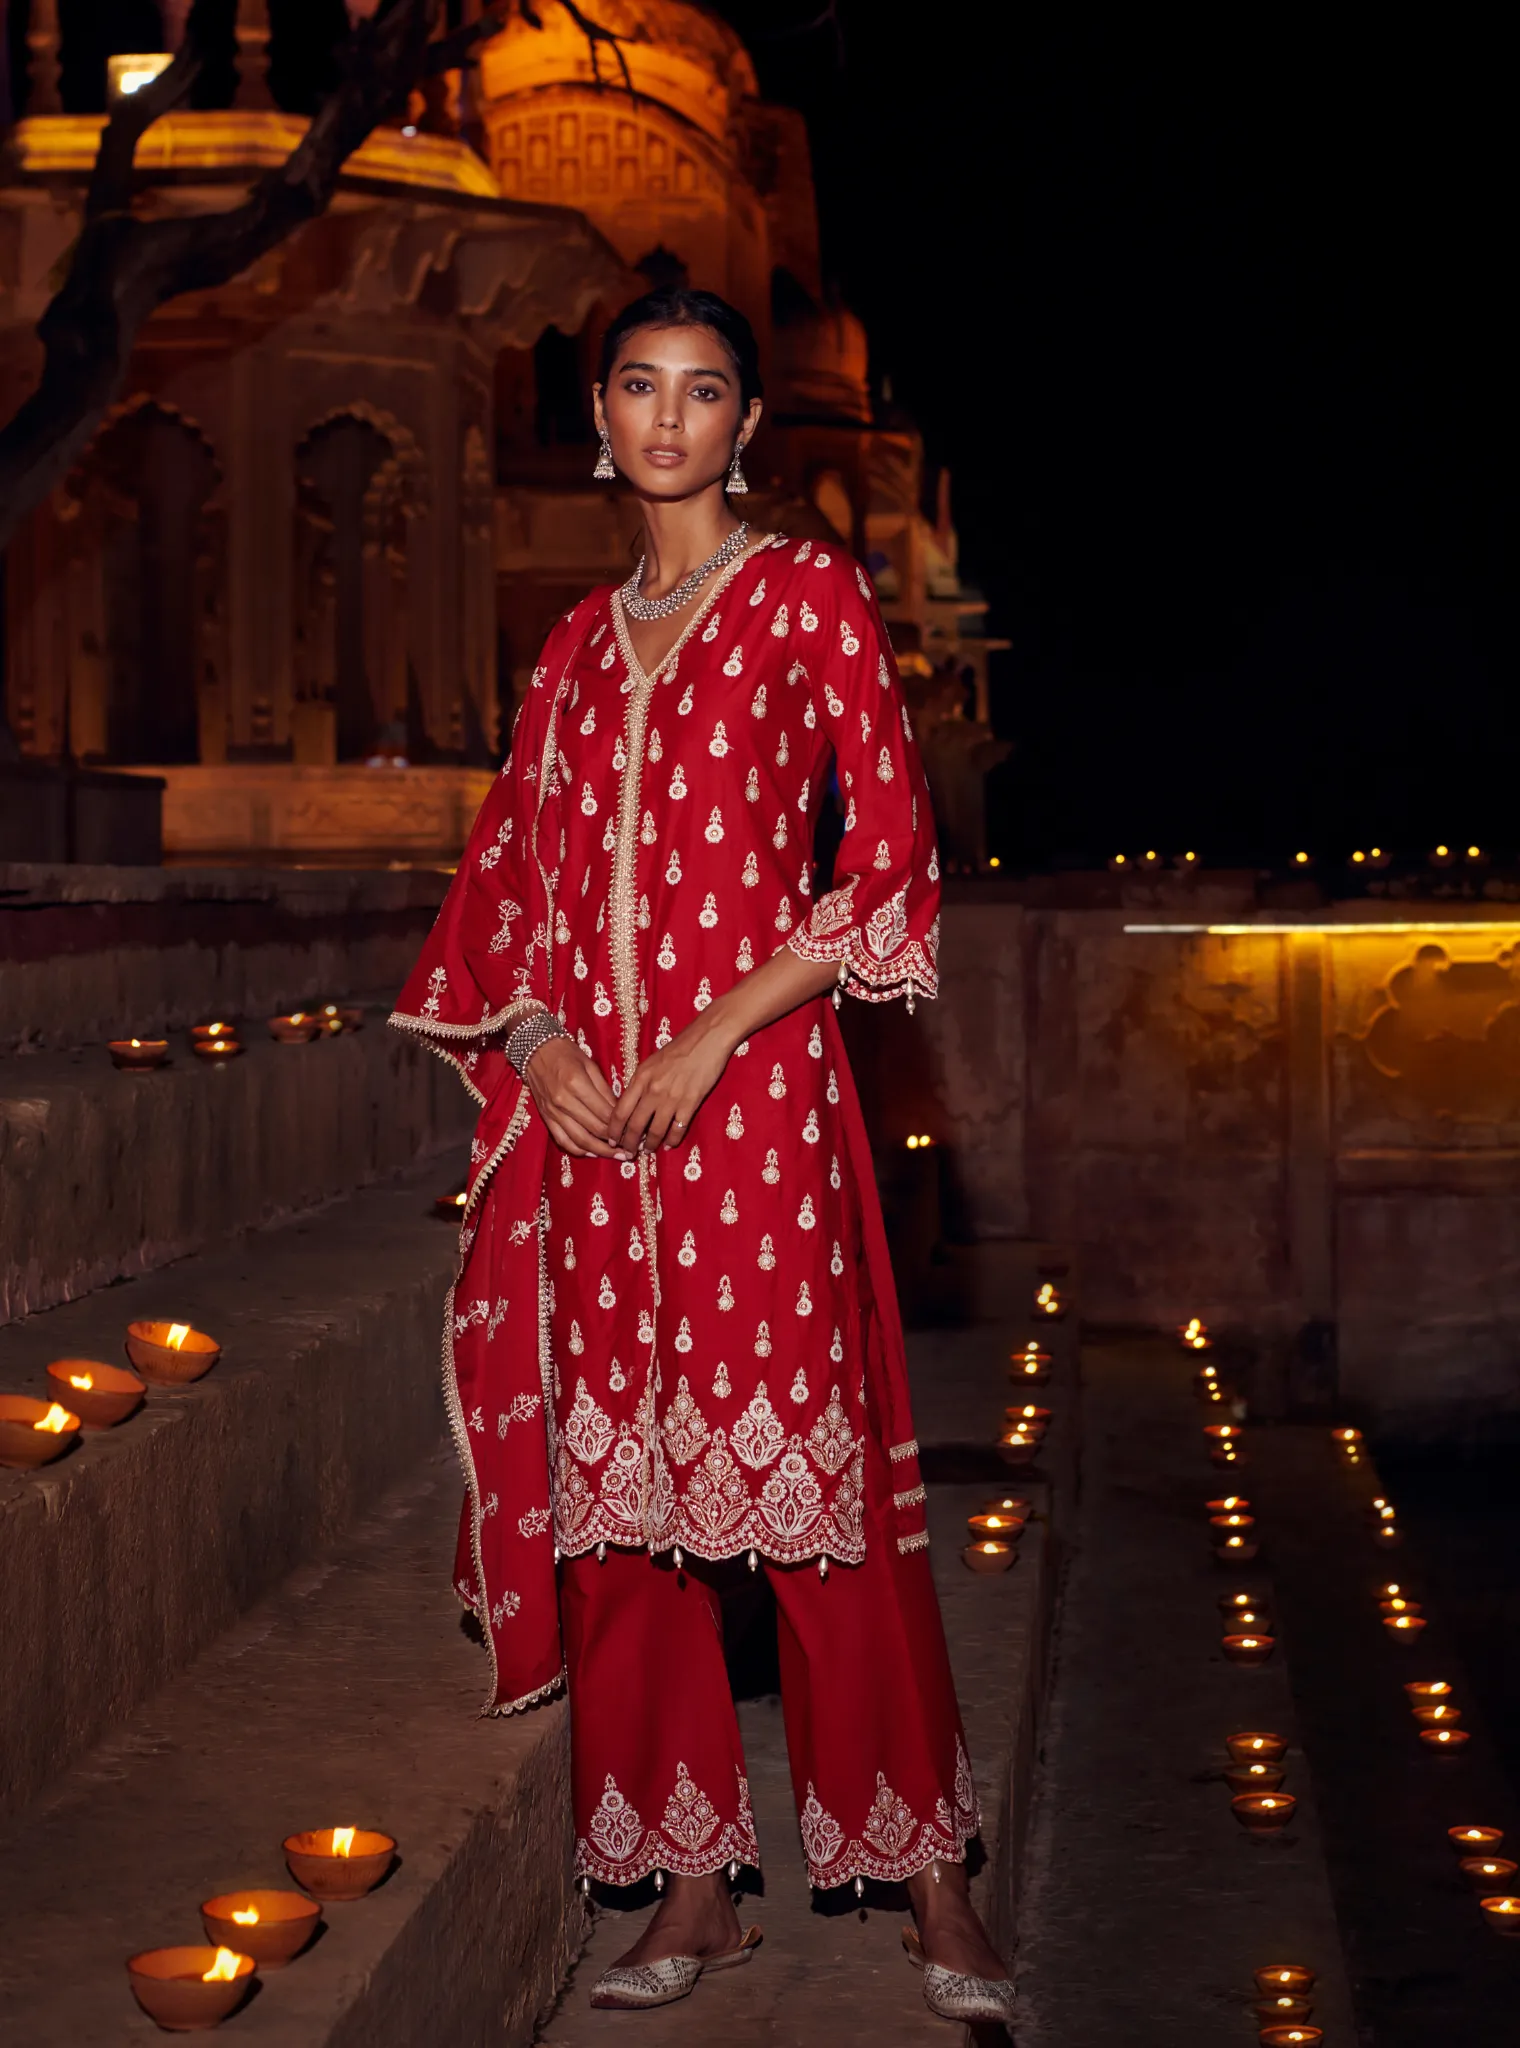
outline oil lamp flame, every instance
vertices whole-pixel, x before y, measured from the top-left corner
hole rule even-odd
[[[238,1978],[240,1958],[238,1953],[223,1947],[218,1947],[213,1965],[202,1974],[202,1982],[233,1982]]]
[[[259,1910],[255,1905],[240,1909],[236,1908],[232,1911],[231,1918],[237,1925],[250,1925],[257,1924],[260,1918]]]
[[[69,1411],[55,1401],[43,1416],[34,1423],[33,1427],[36,1431],[60,1434],[67,1428],[72,1418]]]
[[[73,1388],[83,1391],[89,1391],[93,1389],[93,1376],[88,1373],[78,1375],[70,1375],[68,1383]]]
[[[332,1831],[332,1851],[336,1856],[351,1857],[356,1830],[354,1827],[335,1827]]]
[[[190,1332],[191,1325],[179,1323],[172,1323],[164,1340],[167,1347],[176,1351],[182,1348]]]

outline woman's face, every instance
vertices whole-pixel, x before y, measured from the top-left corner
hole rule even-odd
[[[737,369],[725,346],[709,328],[697,327],[641,327],[623,340],[606,386],[595,389],[596,425],[609,433],[615,466],[643,497],[672,501],[695,495],[727,474],[737,439],[749,440],[762,410],[758,398],[742,409]]]

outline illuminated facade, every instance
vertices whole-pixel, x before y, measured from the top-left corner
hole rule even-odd
[[[749,57],[732,29],[685,0],[607,0],[598,15],[621,36],[636,93],[595,85],[586,42],[564,10],[546,10],[541,31],[518,19],[484,47],[478,73],[417,95],[405,123],[379,130],[349,164],[333,207],[227,288],[172,300],[143,328],[124,395],[64,484],[11,546],[7,566],[5,697],[11,733],[29,756],[150,767],[167,774],[166,846],[177,857],[408,857],[455,850],[550,619],[594,581],[626,575],[638,519],[624,494],[595,485],[587,388],[607,318],[643,282],[679,278],[729,296],[756,324],[767,375],[769,416],[750,458],[750,517],[800,533],[836,536],[870,562],[892,623],[955,853],[977,857],[982,756],[999,751],[985,723],[985,642],[963,633],[977,606],[957,585],[947,498],[926,509],[923,448],[911,424],[874,417],[864,331],[823,292],[808,142],[800,115],[761,101]],[[34,327],[73,235],[103,116],[60,106],[53,10],[34,7],[31,94],[0,200],[0,401],[13,410],[38,372]],[[271,103],[266,80],[282,54],[257,0],[240,0],[241,78],[232,108],[172,115],[153,127],[138,151],[151,205],[190,211],[225,206],[250,175],[283,161],[303,124]]]

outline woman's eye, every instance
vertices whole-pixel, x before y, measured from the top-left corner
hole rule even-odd
[[[698,386],[692,387],[689,395],[694,398],[710,402],[716,399],[720,396],[719,392],[713,387]]]
[[[631,395],[638,395],[653,388],[646,379],[639,377],[634,377],[626,380],[622,388]]]

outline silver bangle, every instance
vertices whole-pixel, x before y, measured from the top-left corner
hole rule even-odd
[[[546,1009],[533,1014],[515,1028],[506,1041],[504,1052],[521,1079],[533,1053],[552,1038],[572,1036],[554,1012]]]

